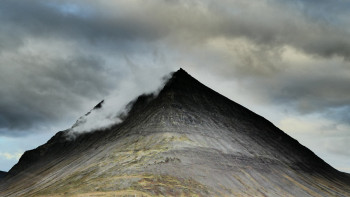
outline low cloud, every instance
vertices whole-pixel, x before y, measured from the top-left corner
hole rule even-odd
[[[143,94],[152,95],[156,97],[167,81],[171,76],[170,74],[159,78],[154,78],[146,83],[135,83],[141,79],[142,81],[143,76],[137,76],[138,80],[135,80],[134,83],[122,84],[118,92],[116,92],[104,100],[100,102],[97,106],[85,115],[79,118],[69,131],[68,134],[68,138],[73,138],[77,135],[82,133],[95,131],[108,128],[123,121],[123,117],[126,117],[131,109],[133,104],[136,100],[139,95]],[[142,73],[146,75],[146,72]]]
[[[102,68],[103,61],[92,56],[78,56],[63,58],[48,56],[42,56],[27,52],[21,52],[21,54],[2,55],[0,79],[1,84],[0,93],[2,96],[0,103],[0,128],[27,129],[33,127],[39,122],[43,123],[52,124],[56,120],[68,120],[63,117],[72,118],[78,114],[69,112],[80,110],[86,104],[92,104],[88,99],[97,99],[108,93],[108,80],[99,80],[107,77],[107,71]]]

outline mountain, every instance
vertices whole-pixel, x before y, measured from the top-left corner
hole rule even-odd
[[[0,179],[5,177],[7,173],[8,172],[0,171]]]
[[[132,108],[122,122],[109,129],[81,134],[72,140],[67,140],[68,130],[59,132],[46,143],[33,150],[25,152],[18,162],[0,183],[0,196],[120,196],[129,195],[158,196],[275,196],[350,196],[350,176],[333,168],[305,147],[276,127],[267,120],[205,86],[181,69],[172,75],[158,95],[142,95],[130,104]],[[97,107],[103,109],[103,101]]]

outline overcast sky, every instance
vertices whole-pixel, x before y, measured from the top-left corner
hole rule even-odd
[[[182,67],[190,74],[211,88],[263,116],[313,151],[324,160],[339,170],[350,173],[350,1],[344,0],[259,0],[255,1],[237,0],[85,0],[30,0],[2,0],[0,6],[0,170],[8,170],[16,163],[23,152],[43,144],[56,132],[71,127],[76,120],[104,98],[112,98],[121,103],[138,94],[157,88],[163,76]]]

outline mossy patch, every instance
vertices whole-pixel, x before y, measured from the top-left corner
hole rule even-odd
[[[188,179],[180,178],[168,175],[148,175],[143,178],[139,181],[133,184],[131,188],[137,190],[142,191],[158,196],[198,196],[209,195],[209,191],[207,187],[192,179]]]
[[[185,179],[167,175],[142,174],[141,175],[135,174],[125,175],[110,177],[93,179],[88,182],[90,183],[78,184],[68,181],[66,187],[61,187],[57,190],[46,191],[36,193],[36,196],[84,196],[83,193],[87,196],[108,196],[112,194],[118,196],[126,196],[134,194],[141,194],[138,196],[206,196],[210,194],[207,187],[192,179]],[[129,187],[121,188],[118,183],[124,183],[128,183]]]

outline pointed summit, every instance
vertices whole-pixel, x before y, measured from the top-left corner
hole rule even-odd
[[[199,82],[185,71],[181,67],[179,70],[173,73],[171,78],[169,79],[164,87],[164,89],[166,89],[172,86],[176,86],[174,88],[181,88],[179,87],[186,88],[186,87],[188,88],[192,86],[199,85],[203,85]],[[178,90],[180,89],[176,89]]]
[[[0,196],[62,196],[79,195],[83,196],[98,195],[191,196],[350,196],[350,176],[334,169],[308,149],[289,136],[262,117],[221,95],[202,84],[182,69],[174,73],[157,96],[142,95],[134,102],[129,113],[123,122],[107,130],[83,134],[73,141],[67,141],[63,138],[65,131],[58,133],[45,144],[24,154],[19,161],[0,182]]]
[[[188,74],[185,70],[180,67],[181,68],[174,73],[181,74]]]
[[[180,69],[173,73],[173,74],[172,78],[177,79],[184,79],[188,78],[189,80],[189,78],[194,79],[192,76],[187,73],[184,69],[180,68]]]

